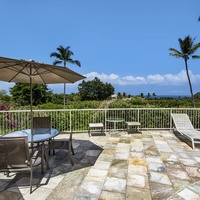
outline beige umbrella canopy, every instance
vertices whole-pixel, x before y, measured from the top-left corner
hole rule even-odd
[[[12,82],[29,83],[31,82],[37,84],[46,84],[67,83],[73,83],[80,80],[85,78],[85,77],[67,68],[37,62],[31,61],[11,59],[9,58],[0,57],[0,80],[8,82]]]
[[[31,61],[12,59],[10,58],[0,57],[0,80],[2,81],[11,82],[30,83],[30,98],[31,106],[30,104],[31,114],[31,121],[32,119],[32,83],[39,84],[49,84],[68,83],[73,83],[80,80],[85,78],[85,77],[67,68],[53,65],[36,62],[32,60]]]

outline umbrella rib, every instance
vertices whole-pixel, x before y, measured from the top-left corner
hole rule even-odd
[[[34,63],[38,68],[36,69],[35,67],[35,72],[31,75],[36,76],[34,75],[39,75],[40,77],[42,79],[43,83],[46,83],[42,77],[43,76],[40,76],[40,75],[47,74],[50,72],[54,73],[55,74],[61,78],[66,79],[65,77],[65,76],[59,74],[54,71],[56,68],[56,67],[52,69],[48,68],[48,71],[46,68],[48,67],[43,66],[43,69],[47,70],[42,72],[41,73],[37,71],[41,68],[41,66],[37,66],[37,65],[38,64]],[[74,81],[73,81],[69,76],[67,80],[71,82],[72,83],[76,82]],[[64,67],[63,70],[64,72]]]
[[[44,84],[46,84],[46,83],[41,75],[44,74],[49,74],[47,73],[42,72],[41,74],[38,70],[41,68],[41,63],[38,67],[37,63],[33,63],[35,64],[35,72],[31,75],[36,76],[36,75],[40,76],[41,79]],[[44,67],[44,66],[43,65],[43,67]],[[37,68],[36,69],[36,67],[37,67]]]
[[[5,68],[9,68],[12,72],[13,71],[17,73],[7,82],[11,82],[19,73],[24,73],[22,74],[28,75],[22,71],[25,67],[23,64],[24,63],[20,63],[23,65],[23,68],[19,70],[15,67],[18,67],[16,66],[20,64],[16,63],[18,64],[11,64],[13,65],[9,64],[8,64],[4,62],[5,66],[6,64],[7,66],[1,68],[1,69]]]
[[[61,78],[65,79],[66,80],[66,77],[61,74],[61,75],[55,72],[54,70],[56,70],[56,68],[54,69],[49,69],[47,70],[55,74]],[[68,78],[67,76],[67,80],[72,83],[76,82],[74,81],[71,79],[70,80],[70,75]],[[66,68],[60,67],[63,68],[63,72],[66,70],[64,69]],[[71,70],[70,73],[72,73]],[[74,73],[75,75],[77,74],[75,73]],[[46,70],[46,67],[45,68]]]

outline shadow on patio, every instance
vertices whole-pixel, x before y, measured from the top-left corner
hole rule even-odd
[[[75,165],[71,165],[70,161],[67,155],[68,152],[63,150],[56,151],[55,155],[51,155],[49,158],[49,162],[50,168],[45,174],[41,174],[40,165],[34,168],[33,179],[33,192],[30,196],[35,192],[41,187],[55,187],[67,173],[75,171],[74,175],[77,176],[78,173],[80,175],[77,170],[83,169],[81,171],[82,177],[86,176],[89,169],[96,161],[103,149],[92,142],[88,140],[83,140],[77,139],[73,141],[74,152],[75,150],[75,155],[71,155]],[[9,177],[8,177],[2,173],[0,175],[0,199],[3,200],[11,200],[9,199],[15,200],[24,199],[23,196],[27,193],[29,193],[30,181],[30,177],[29,173],[19,173],[15,175],[15,173],[11,173]],[[42,199],[41,197],[38,199]]]

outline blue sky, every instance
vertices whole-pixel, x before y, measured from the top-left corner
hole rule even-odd
[[[111,83],[115,88],[115,93],[124,92],[128,94],[137,95],[141,93],[145,94],[154,92],[158,95],[189,95],[190,93],[183,60],[169,56],[169,48],[172,47],[179,49],[178,38],[183,38],[189,34],[192,38],[196,37],[195,43],[200,42],[200,22],[197,21],[200,14],[200,0],[170,0],[166,1],[154,0],[100,0],[72,0],[74,1],[66,0],[52,1],[54,0],[32,1],[23,0],[15,1],[8,0],[2,2],[0,15],[1,21],[0,56],[18,59],[32,59],[39,62],[44,62],[49,64],[53,64],[54,58],[50,58],[50,53],[54,52],[59,45],[66,47],[71,46],[70,50],[74,52],[73,59],[78,59],[81,63],[81,67],[68,64],[69,68],[87,77],[86,81],[98,77],[101,81]],[[195,93],[200,91],[200,59],[194,60],[190,59],[188,63],[194,92]],[[55,93],[63,93],[63,84],[47,86]],[[67,84],[67,93],[78,92],[78,82],[74,84]],[[9,90],[13,83],[0,82],[0,89]],[[200,55],[200,48],[196,53]]]

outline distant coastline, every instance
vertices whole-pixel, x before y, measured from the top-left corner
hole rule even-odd
[[[188,95],[157,95],[155,96],[150,96],[150,98],[171,98],[175,99],[180,98],[186,98],[184,97],[188,98],[192,96]],[[147,96],[146,94],[145,99]]]

